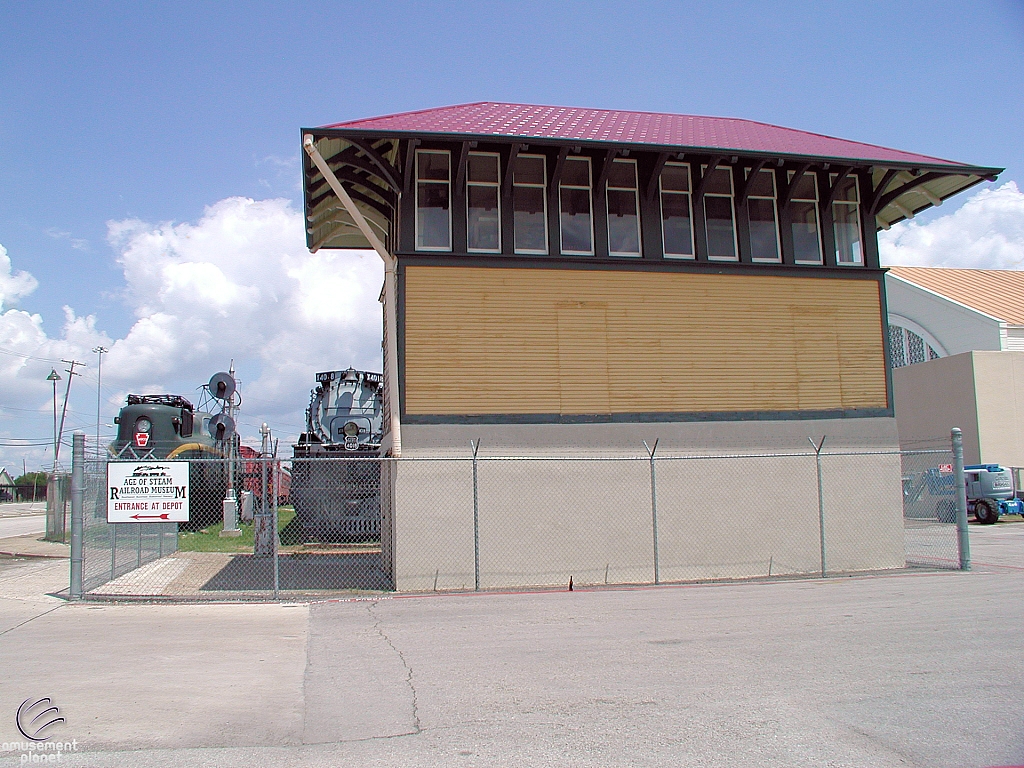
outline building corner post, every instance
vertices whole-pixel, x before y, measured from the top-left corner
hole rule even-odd
[[[85,436],[83,431],[76,431],[73,436],[72,473],[71,478],[71,523],[70,586],[69,592],[71,600],[81,599],[83,594],[83,521],[85,482],[84,464],[85,460]]]
[[[956,514],[957,538],[960,570],[967,571],[971,570],[971,563],[967,514],[967,502],[964,466],[962,433],[959,428],[952,428],[951,433],[951,439],[954,462],[954,475]]]

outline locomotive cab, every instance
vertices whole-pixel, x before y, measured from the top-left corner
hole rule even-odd
[[[192,441],[195,425],[195,417],[192,404],[183,397],[175,395],[137,395],[129,394],[126,405],[115,420],[119,427],[114,452],[119,452],[130,446],[137,452],[143,451],[165,456],[180,445]]]

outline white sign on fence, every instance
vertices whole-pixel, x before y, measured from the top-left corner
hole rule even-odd
[[[187,522],[189,518],[189,461],[158,461],[152,460],[145,462],[111,462],[107,464],[107,523],[159,522]]]

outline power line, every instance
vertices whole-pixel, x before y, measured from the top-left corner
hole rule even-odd
[[[63,362],[62,360],[56,359],[45,358],[0,348],[0,353],[31,360],[41,361],[49,363],[54,363]]]

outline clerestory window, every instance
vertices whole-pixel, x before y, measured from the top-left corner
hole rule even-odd
[[[500,252],[501,246],[500,226],[499,157],[497,153],[469,153],[466,173],[467,227],[467,249],[472,252]]]
[[[548,254],[547,212],[546,203],[546,158],[542,155],[521,155],[517,156],[513,169],[514,249],[517,254]]]
[[[559,186],[561,252],[580,256],[594,254],[591,202],[591,191],[592,187],[590,159],[585,157],[570,157],[564,161]]]
[[[819,223],[817,209],[818,195],[816,174],[810,172],[802,175],[797,182],[791,198],[790,209],[791,230],[793,242],[795,263],[803,264],[822,264],[822,256]],[[794,172],[788,172],[791,184],[794,177]]]
[[[710,260],[738,260],[733,199],[733,189],[731,168],[719,167],[714,169],[703,171],[710,175],[705,185],[703,198],[708,254]]]
[[[606,197],[609,253],[613,256],[640,256],[641,252],[637,166],[635,160],[618,159],[613,161],[607,178]]]
[[[689,166],[681,163],[666,163],[660,177],[660,188],[662,231],[665,257],[694,259],[694,249],[692,219],[692,209]]]
[[[417,181],[416,204],[416,250],[450,251],[452,242],[450,200],[450,152],[435,150],[416,150],[416,175]]]
[[[836,263],[840,265],[859,265],[863,263],[860,222],[859,196],[856,177],[846,176],[840,183],[832,205],[832,210]],[[835,184],[838,176],[834,173],[831,177],[831,183]]]
[[[773,170],[761,169],[748,182],[747,208],[752,261],[760,262],[781,262],[780,240],[777,217],[775,175]]]

